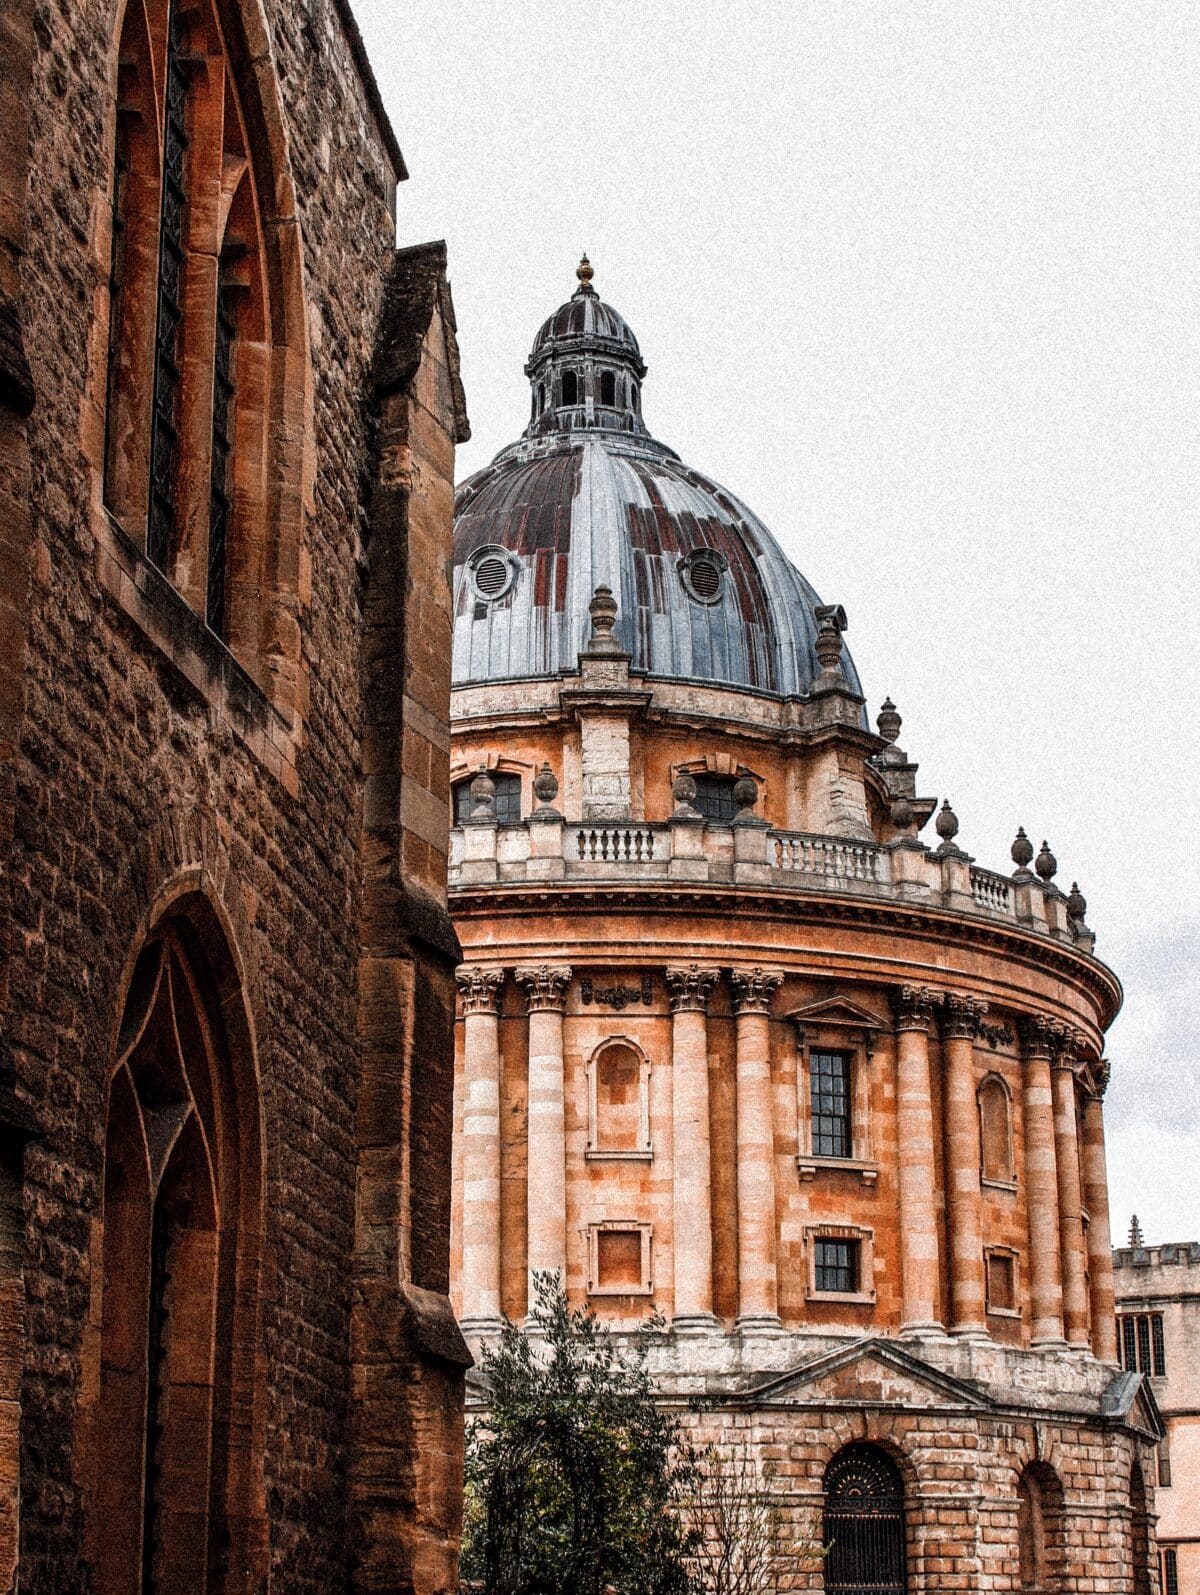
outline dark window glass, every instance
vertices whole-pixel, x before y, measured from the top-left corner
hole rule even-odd
[[[567,406],[575,406],[578,401],[578,378],[574,371],[568,370],[563,373],[562,380],[562,405]]]
[[[820,1157],[847,1158],[851,1156],[850,1081],[850,1059],[841,1053],[813,1052],[810,1059],[813,1153]]]
[[[735,779],[731,777],[708,775],[698,775],[694,777],[697,791],[693,806],[708,820],[719,823],[730,823],[737,814],[737,806],[733,794]]]
[[[491,772],[491,778],[495,786],[495,816],[498,823],[508,823],[519,822],[521,818],[521,788],[520,777],[512,773]],[[473,776],[456,783],[454,790],[454,824],[461,825],[470,818],[473,806],[470,789]]]
[[[1168,1489],[1171,1485],[1171,1467],[1170,1456],[1165,1442],[1161,1442],[1157,1450],[1157,1463],[1158,1483],[1160,1487]]]
[[[1137,1365],[1139,1370],[1146,1373],[1150,1372],[1151,1363],[1150,1342],[1150,1328],[1149,1321],[1146,1315],[1138,1315],[1136,1320],[1138,1357]]]
[[[1150,1321],[1151,1327],[1153,1358],[1153,1376],[1165,1377],[1165,1347],[1162,1314],[1152,1314]]]
[[[616,385],[614,373],[607,371],[601,373],[600,386],[600,401],[604,406],[614,407],[616,402]]]
[[[639,409],[639,389],[637,383],[631,383],[631,398],[632,406],[635,412]]]
[[[855,1293],[858,1289],[859,1257],[860,1244],[857,1240],[845,1239],[818,1239],[815,1244],[815,1289],[824,1292]]]
[[[1122,1332],[1121,1339],[1122,1365],[1127,1371],[1136,1371],[1137,1366],[1135,1336],[1136,1332],[1135,1323],[1132,1316],[1123,1316],[1120,1322]]]
[[[1163,1577],[1164,1595],[1179,1595],[1179,1589],[1177,1563],[1177,1552],[1173,1549],[1163,1549]]]
[[[219,272],[215,344],[210,485],[210,517],[207,562],[206,616],[209,627],[224,638],[226,630],[226,571],[229,530],[232,445],[231,425],[234,394],[233,367],[233,350],[236,333],[234,298],[228,262],[222,261]]]

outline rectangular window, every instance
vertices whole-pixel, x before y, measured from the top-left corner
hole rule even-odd
[[[990,1252],[987,1257],[987,1306],[989,1311],[1011,1312],[1016,1309],[1015,1261],[1011,1254],[1003,1252]]]
[[[1165,1345],[1163,1327],[1163,1319],[1160,1313],[1150,1315],[1152,1341],[1153,1361],[1152,1371],[1155,1377],[1165,1377]]]
[[[1157,1475],[1159,1487],[1166,1488],[1171,1488],[1171,1466],[1169,1450],[1165,1440],[1159,1443],[1157,1450]]]
[[[1136,1333],[1134,1318],[1130,1316],[1124,1316],[1121,1320],[1121,1338],[1122,1366],[1129,1371],[1136,1371],[1137,1365],[1135,1337]]]
[[[815,1287],[818,1292],[853,1293],[858,1292],[860,1242],[847,1239],[817,1239],[815,1243]]]
[[[1137,1364],[1139,1370],[1143,1372],[1149,1372],[1151,1363],[1150,1342],[1150,1329],[1148,1315],[1141,1314],[1137,1316],[1136,1322],[1138,1359]]]
[[[1163,1573],[1162,1579],[1164,1595],[1179,1595],[1179,1589],[1176,1551],[1171,1548],[1167,1548],[1162,1551]]]
[[[850,1076],[850,1059],[846,1054],[814,1051],[810,1058],[813,1154],[819,1157],[850,1158],[852,1154]]]

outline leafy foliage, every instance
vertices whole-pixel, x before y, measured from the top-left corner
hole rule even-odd
[[[497,1347],[484,1355],[482,1371],[489,1387],[489,1414],[470,1426],[467,1451],[468,1508],[462,1567],[465,1580],[477,1582],[490,1595],[694,1595],[699,1534],[685,1513],[697,1485],[696,1461],[672,1416],[657,1406],[646,1366],[647,1337],[630,1352],[623,1351],[589,1312],[571,1308],[553,1276],[537,1276],[532,1337],[507,1324]],[[649,1335],[662,1329],[652,1320]]]

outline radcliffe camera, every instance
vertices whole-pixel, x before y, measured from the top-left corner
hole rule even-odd
[[[1180,729],[1200,692],[1193,635],[1196,358],[1191,140],[1200,18],[1174,2],[1147,15],[964,4],[542,7],[520,0],[4,0],[0,72],[0,1591],[47,1595],[1200,1595],[1200,1218],[1195,1056],[1195,795]]]

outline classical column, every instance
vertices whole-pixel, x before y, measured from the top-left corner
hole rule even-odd
[[[1087,1241],[1091,1294],[1091,1330],[1094,1355],[1101,1361],[1115,1363],[1119,1360],[1116,1337],[1114,1292],[1103,1114],[1103,1096],[1109,1079],[1109,1063],[1105,1060],[1093,1069],[1093,1092],[1085,1097],[1081,1118],[1081,1147],[1083,1195],[1089,1218]]]
[[[1062,1034],[1051,1065],[1054,1103],[1055,1151],[1059,1204],[1060,1251],[1063,1285],[1064,1330],[1068,1344],[1088,1348],[1088,1292],[1085,1243],[1083,1229],[1080,1154],[1077,1118],[1075,1065],[1076,1051],[1069,1034]]]
[[[517,967],[514,978],[526,989],[528,1015],[527,1204],[527,1259],[530,1306],[534,1299],[534,1274],[549,1273],[566,1283],[566,1161],[563,1036],[563,1015],[571,967],[542,965]]]
[[[500,1257],[501,1175],[500,1128],[501,1069],[498,1011],[504,980],[504,970],[464,965],[457,970],[456,978],[462,1001],[464,1031],[462,1089],[463,1108],[461,1154],[462,1197],[461,1326],[469,1333],[501,1328],[501,1268]]]
[[[1029,1242],[1029,1266],[1033,1345],[1063,1346],[1063,1299],[1060,1260],[1059,1206],[1051,1065],[1056,1026],[1045,1018],[1026,1018],[1021,1027],[1024,1054],[1022,1099],[1025,1142],[1025,1176]]]
[[[776,1245],[776,1212],[769,1017],[772,998],[782,981],[784,972],[756,967],[731,971],[736,1019],[736,1117],[738,1241],[738,1329],[751,1332],[779,1329]]]
[[[678,1331],[704,1331],[717,1326],[712,1311],[711,1163],[706,1012],[719,970],[693,965],[665,970],[672,1010],[672,1116],[673,1132],[674,1328]]]
[[[974,1044],[986,1005],[973,997],[951,994],[946,999],[940,1022],[945,1051],[945,1109],[946,1195],[950,1296],[950,1332],[958,1337],[978,1338],[987,1336],[985,1279],[983,1249],[979,1122]]]
[[[902,986],[896,998],[898,1179],[900,1211],[902,1306],[901,1335],[910,1337],[945,1332],[937,1314],[940,1278],[939,1251],[935,1197],[935,1166],[929,1050],[929,1037],[934,1007],[941,1003],[941,994],[923,987]]]

